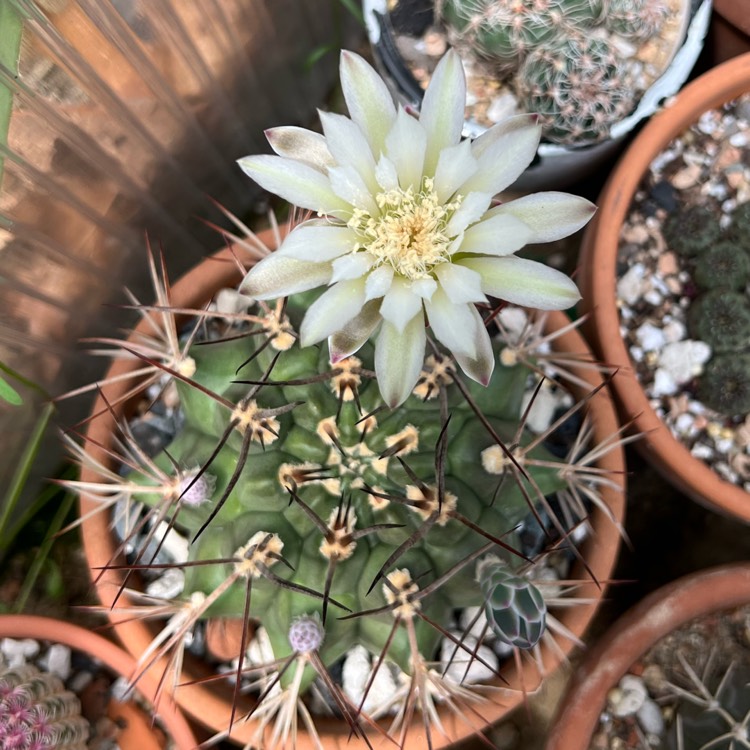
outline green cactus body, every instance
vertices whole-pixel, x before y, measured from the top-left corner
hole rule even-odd
[[[207,463],[224,436],[224,443],[204,473],[212,478],[203,497],[196,483],[179,503],[177,526],[194,539],[231,483],[235,483],[224,504],[191,546],[190,561],[225,560],[229,562],[187,567],[184,597],[224,589],[205,615],[242,616],[251,583],[250,615],[262,621],[278,659],[292,654],[288,633],[298,617],[321,616],[325,633],[318,652],[325,665],[333,663],[357,643],[379,655],[388,644],[395,617],[387,611],[346,619],[346,615],[385,607],[396,595],[385,580],[393,554],[410,537],[417,540],[392,564],[420,586],[439,578],[462,560],[477,554],[488,541],[477,529],[518,548],[514,529],[529,513],[527,497],[551,494],[565,486],[560,463],[540,445],[529,452],[550,464],[528,469],[531,478],[519,486],[497,460],[488,463],[481,453],[499,448],[453,381],[451,361],[432,354],[414,393],[401,408],[384,410],[377,383],[372,377],[372,345],[332,367],[324,347],[274,349],[274,339],[238,370],[254,352],[253,338],[192,347],[196,368],[194,380],[216,395],[208,394],[185,382],[177,383],[186,420],[184,430],[156,461],[166,471],[177,465],[192,470],[175,483],[184,490],[196,466]],[[465,386],[491,429],[509,446],[515,441],[529,369],[520,365],[497,368],[488,389],[474,383]],[[455,608],[483,604],[485,595],[475,581],[474,565],[465,566],[419,604],[420,612],[442,625]],[[411,655],[407,630],[401,627],[391,639],[387,657],[409,672]],[[417,617],[414,627],[421,654],[433,654],[439,633]],[[311,298],[307,295],[289,299],[286,312],[295,328]],[[444,420],[440,413],[450,413],[444,466],[435,471]],[[162,492],[138,497],[153,506],[165,502]],[[270,368],[269,384],[259,387],[234,381],[260,382]],[[521,558],[508,553],[508,565],[521,564]],[[280,585],[275,576],[298,587],[293,590]],[[287,671],[281,684],[293,680],[294,670]],[[300,688],[315,676],[309,668]],[[146,475],[129,478],[150,485]],[[321,595],[329,581],[325,604]]]
[[[607,10],[604,16],[605,26],[610,30],[624,37],[639,40],[645,40],[658,35],[664,22],[668,15],[668,9],[663,0],[609,0]]]
[[[574,34],[555,39],[552,43],[540,47],[527,56],[518,73],[519,96],[526,111],[538,113],[545,137],[550,141],[564,143],[597,142],[607,137],[613,124],[631,112],[635,104],[633,87],[627,68],[610,44],[604,39]]]
[[[80,716],[80,703],[74,694],[66,690],[58,676],[41,672],[30,664],[0,671],[0,747],[16,750],[42,750],[46,748],[62,750],[85,750],[89,732],[89,723]]]
[[[699,384],[699,396],[702,402],[708,406],[724,414],[730,415],[750,413],[750,355],[746,354],[727,353],[714,356],[710,360],[701,376]]]
[[[717,213],[706,206],[699,205],[686,208],[671,214],[665,220],[662,230],[665,241],[670,249],[688,258],[694,258],[702,254],[712,247],[720,240],[721,234]]]
[[[445,0],[440,6],[442,19],[452,33],[452,40],[459,46],[466,46],[474,53],[503,66],[516,65],[528,53],[559,35],[562,29],[585,28],[593,25],[601,14],[603,5],[599,0]]]
[[[693,337],[705,342],[716,352],[742,351],[750,345],[750,302],[745,294],[731,291],[725,288],[716,288],[701,294],[690,307],[688,322],[690,331]]]
[[[719,242],[707,250],[696,259],[693,275],[693,279],[700,288],[705,289],[724,288],[736,291],[743,290],[750,279],[750,257],[732,241],[725,240]]]

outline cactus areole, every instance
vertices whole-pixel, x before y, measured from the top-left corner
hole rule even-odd
[[[183,425],[161,454],[147,456],[120,415],[134,387],[125,364],[109,373],[91,423],[81,482],[71,483],[84,497],[84,539],[94,567],[107,567],[98,590],[131,620],[119,633],[141,660],[137,676],[154,667],[165,673],[163,686],[198,697],[192,711],[202,720],[213,696],[179,675],[187,635],[209,617],[239,618],[243,633],[232,668],[237,687],[212,728],[248,747],[322,747],[308,695],[324,689],[342,720],[329,747],[388,734],[399,747],[438,746],[480,730],[523,697],[575,642],[569,628],[579,632],[594,611],[589,598],[609,575],[616,553],[621,513],[621,443],[610,406],[592,420],[588,407],[601,401],[599,373],[564,315],[551,328],[519,308],[505,309],[480,293],[481,307],[473,304],[483,272],[488,295],[502,266],[509,295],[517,258],[501,257],[490,273],[476,254],[493,252],[491,227],[503,225],[520,239],[550,240],[576,230],[591,214],[590,204],[560,193],[541,194],[488,211],[488,195],[450,200],[444,185],[464,183],[478,169],[475,158],[461,166],[469,145],[445,144],[449,157],[433,154],[443,191],[427,178],[393,188],[372,205],[354,190],[348,207],[368,204],[347,216],[334,200],[335,228],[329,239],[346,243],[345,263],[299,260],[301,236],[320,248],[319,230],[334,228],[322,221],[292,230],[276,253],[251,236],[240,245],[266,258],[242,281],[234,262],[209,261],[172,289],[163,278],[156,293],[161,306],[144,313],[139,338],[123,343],[131,371],[159,369],[163,388],[175,390]],[[453,662],[498,674],[474,632],[480,615],[485,638],[531,653],[521,675],[505,667],[503,697],[469,688],[469,678],[447,674]],[[282,128],[273,141],[278,152],[295,142],[293,181],[326,201],[353,173],[331,166],[326,186],[302,164],[300,143],[307,143],[317,171],[326,160],[319,138]],[[563,307],[578,296],[572,282],[537,265],[520,286],[543,307]],[[440,111],[436,104],[435,121],[409,122],[405,113],[381,121],[380,140],[405,170],[411,159],[396,157],[417,125],[440,142]],[[185,575],[181,593],[168,600],[121,591],[135,582],[134,570],[176,568]],[[126,534],[129,561],[118,560],[115,542],[101,546],[109,509],[133,501],[143,504],[139,519]],[[368,91],[383,94],[373,70],[350,55],[344,65],[357,69],[343,83],[353,115],[368,114]],[[331,674],[356,646],[368,651],[372,671],[357,691],[338,684]],[[529,430],[533,401],[550,388],[548,377],[568,399],[544,426]],[[436,95],[461,110],[461,67],[449,57]],[[393,695],[367,715],[362,709],[381,669],[394,678]],[[187,541],[186,560],[155,564],[154,553],[174,531]],[[210,294],[239,285],[239,313],[206,308]],[[252,169],[282,180],[290,157],[253,158]],[[509,146],[520,131],[525,149],[539,136],[524,119],[511,124]],[[548,559],[564,555],[573,563],[570,574],[550,581]],[[579,550],[578,534],[589,527],[591,514],[605,525]],[[380,178],[385,184],[402,179],[381,160]],[[356,291],[337,274],[366,273]],[[563,424],[574,428],[561,450],[554,440]],[[177,343],[176,309],[181,312],[187,346]],[[575,341],[573,352],[555,354],[557,338]],[[282,294],[249,292],[288,283],[295,287]],[[484,142],[488,150],[507,141],[503,129]],[[457,630],[457,617],[476,610],[475,621]],[[471,324],[468,344],[455,324],[466,318]],[[328,128],[349,132],[356,123],[328,122]],[[158,620],[162,630],[148,631],[138,620]],[[250,708],[239,699],[246,687],[256,700]],[[430,296],[442,299],[444,316],[430,307]],[[190,286],[197,279],[211,287],[203,294]],[[456,230],[456,215],[473,226]],[[455,654],[439,665],[447,645]],[[562,383],[573,383],[578,403]],[[363,304],[364,287],[376,297]],[[120,456],[122,473],[111,470]]]

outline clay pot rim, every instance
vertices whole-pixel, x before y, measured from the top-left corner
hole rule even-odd
[[[135,672],[136,662],[133,658],[114,643],[100,635],[68,622],[48,617],[21,614],[0,616],[0,638],[28,638],[62,644],[96,658],[112,671],[128,680]],[[168,694],[160,696],[156,713],[161,720],[165,729],[179,750],[194,750],[198,744],[188,723]],[[154,706],[158,691],[158,684],[151,674],[138,681],[137,691]]]
[[[591,621],[615,564],[620,538],[616,525],[600,510],[595,509],[591,519],[595,529],[582,552],[599,583],[585,583],[579,588],[587,595],[598,598],[597,603],[566,609],[560,613],[560,620],[580,636]],[[187,307],[203,304],[209,295],[205,292],[197,294],[196,289],[211,290],[211,294],[221,287],[239,282],[237,263],[231,247],[216,254],[194,268],[171,287],[176,306]],[[224,730],[229,723],[231,690],[223,694],[206,684],[181,684],[175,699],[190,716],[216,731]],[[82,524],[82,535],[89,566],[95,568],[106,563],[116,553],[105,515],[99,512]],[[612,471],[613,480],[622,487],[622,492],[606,490],[605,500],[619,524],[624,520],[625,494],[624,450],[620,446],[602,459],[600,464]],[[131,654],[142,654],[154,636],[152,630],[143,622],[118,620],[117,612],[110,614],[117,635]],[[613,404],[607,389],[602,389],[594,399],[598,439],[615,434],[619,428]],[[497,700],[473,705],[471,711],[491,725],[522,702],[523,694],[514,692]],[[93,441],[89,451],[102,459],[106,458],[95,444],[106,445],[113,419],[100,397],[94,405],[92,413],[104,411],[103,415],[90,423],[87,435]],[[342,722],[316,718],[316,725],[327,748],[350,748],[348,727]],[[435,750],[472,735],[476,731],[466,723],[441,709],[441,718],[450,737],[450,743],[436,731],[432,740]],[[110,570],[97,581],[97,593],[104,604],[110,606],[122,580],[118,572]],[[531,659],[526,659],[522,678],[510,678],[511,687],[533,689],[539,681]],[[570,330],[559,337],[560,346],[570,351],[590,353],[578,330]],[[231,739],[235,742],[250,742],[255,722],[235,722]],[[409,734],[409,750],[428,747],[418,716]],[[544,645],[544,663],[548,673],[560,664],[560,658]],[[298,750],[312,750],[314,746],[306,732],[301,729],[297,741]],[[557,329],[570,322],[563,313],[553,312],[550,317],[550,326]],[[581,369],[579,374],[594,385],[603,381],[588,369]],[[275,247],[272,233],[268,230],[259,234],[259,239],[270,247]],[[111,400],[125,387],[104,388]],[[82,515],[94,508],[93,504],[84,500],[81,504]],[[122,372],[129,362],[120,359],[113,371]],[[574,644],[566,641],[563,648],[567,654],[574,649]],[[81,478],[90,479],[96,475],[84,470]],[[127,605],[126,597],[120,597],[120,605]],[[187,674],[187,682],[195,676]],[[143,331],[144,321],[138,326]]]
[[[750,35],[750,3],[739,0],[713,0],[713,10],[739,31],[745,35]]]
[[[667,634],[698,617],[750,603],[750,562],[712,568],[682,577],[651,593],[619,619],[599,640],[576,671],[567,690],[550,731],[546,750],[587,750],[605,704],[608,691],[615,686],[632,665]]]
[[[620,368],[613,380],[613,388],[625,421],[632,420],[632,430],[643,435],[637,444],[645,456],[669,477],[671,482],[695,499],[750,523],[750,494],[721,478],[705,464],[692,456],[687,448],[673,437],[652,408],[632,369],[630,357],[620,332],[615,290],[617,252],[619,233],[635,192],[653,158],[702,114],[750,90],[750,52],[724,63],[696,79],[646,125],[617,164],[602,192],[596,217],[585,233],[580,262],[583,301],[582,309],[590,315],[587,328],[604,362]]]

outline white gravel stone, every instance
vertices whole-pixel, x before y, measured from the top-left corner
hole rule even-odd
[[[691,452],[693,456],[702,460],[708,460],[712,458],[714,454],[714,450],[709,446],[702,443],[698,443],[692,447]]]
[[[111,684],[110,691],[113,699],[119,702],[125,702],[133,697],[133,690],[129,680],[127,678],[120,676]]]
[[[498,667],[498,659],[496,655],[489,647],[482,645],[476,650],[476,658],[471,659],[477,643],[475,638],[468,636],[463,639],[464,648],[457,647],[455,643],[448,638],[444,638],[441,644],[440,666],[446,678],[457,684],[471,684],[491,680]],[[454,637],[461,638],[461,633],[453,632]],[[478,659],[481,659],[493,669],[486,666]]]
[[[256,631],[255,636],[250,642],[247,649],[247,658],[251,665],[262,665],[272,662],[275,658],[269,637],[265,628],[259,627]]]
[[[147,586],[145,592],[150,596],[165,599],[173,599],[180,595],[184,590],[185,576],[184,571],[178,568],[169,568],[158,578],[150,582]]]
[[[672,320],[665,323],[662,328],[662,332],[666,343],[672,343],[680,341],[684,339],[686,334],[686,330],[685,325],[680,321]]]
[[[556,390],[549,387],[545,382],[536,394],[533,404],[527,416],[526,426],[534,433],[539,434],[543,432],[549,427],[553,420],[555,412],[562,402]],[[524,394],[519,415],[524,413],[531,398],[534,394],[533,390]]]
[[[217,294],[214,301],[214,305],[217,312],[224,314],[232,314],[245,313],[254,300],[249,296],[241,294],[234,289],[222,289]]]
[[[9,667],[12,668],[20,666],[26,663],[39,653],[40,647],[37,641],[30,639],[18,639],[4,638],[0,644],[0,650],[3,654]]]
[[[678,386],[675,380],[667,370],[659,368],[654,371],[653,383],[649,391],[650,396],[656,396],[671,395],[677,392]]]
[[[695,416],[689,413],[684,413],[677,417],[674,422],[674,427],[677,433],[687,437],[691,437],[698,431],[695,427]]]
[[[663,329],[647,322],[643,324],[635,331],[635,335],[641,347],[647,351],[652,351],[661,349],[666,342],[666,338]]]
[[[472,637],[477,639],[481,638],[487,627],[487,620],[483,608],[477,607],[467,607],[460,612],[459,625],[462,631],[467,633]]]
[[[39,665],[43,670],[56,675],[63,681],[67,681],[71,674],[71,648],[62,644],[51,644],[46,653],[39,661]]]
[[[500,311],[497,318],[501,325],[511,334],[515,337],[521,334],[528,322],[528,315],[523,309],[513,306],[508,306]]]
[[[367,682],[370,678],[372,666],[369,654],[365,648],[358,645],[351,649],[347,654],[344,661],[342,672],[342,682],[343,690],[355,706],[360,706]],[[375,676],[363,706],[364,712],[368,714],[378,714],[391,700],[397,688],[396,682],[387,664],[382,664]]]
[[[677,384],[684,384],[702,372],[704,363],[711,357],[711,349],[705,342],[687,339],[665,345],[659,355],[658,363],[660,368],[668,372]]]
[[[647,292],[650,287],[648,280],[644,278],[646,271],[644,264],[640,263],[636,263],[620,278],[617,284],[617,293],[619,298],[629,305],[635,304]]]
[[[509,117],[517,114],[517,102],[515,97],[509,93],[505,93],[492,99],[490,104],[486,112],[486,116],[492,123],[497,123]]]
[[[642,707],[646,700],[647,696],[647,689],[642,679],[633,675],[624,675],[617,688],[612,690],[608,696],[609,707],[613,715],[620,718],[630,716],[634,714]]]
[[[665,727],[664,719],[660,708],[652,699],[647,698],[636,714],[637,721],[645,733],[659,736],[663,734]]]
[[[156,538],[163,541],[162,548],[166,554],[170,556],[174,562],[179,563],[188,562],[189,544],[187,538],[178,533],[175,528],[171,528],[166,522],[162,521],[158,525],[155,532]]]

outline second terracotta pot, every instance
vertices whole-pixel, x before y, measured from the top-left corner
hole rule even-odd
[[[599,208],[594,220],[586,230],[580,264],[580,282],[584,310],[590,316],[585,329],[596,352],[605,363],[621,368],[613,380],[613,387],[624,421],[632,421],[634,431],[643,434],[637,444],[646,458],[678,488],[696,500],[750,523],[750,495],[739,487],[723,480],[675,438],[650,406],[648,398],[636,378],[625,343],[620,333],[620,322],[616,296],[618,244],[621,230],[634,195],[654,158],[706,111],[718,107],[750,90],[750,53],[727,62],[695,80],[649,122],[633,142],[611,175],[598,201]]]

